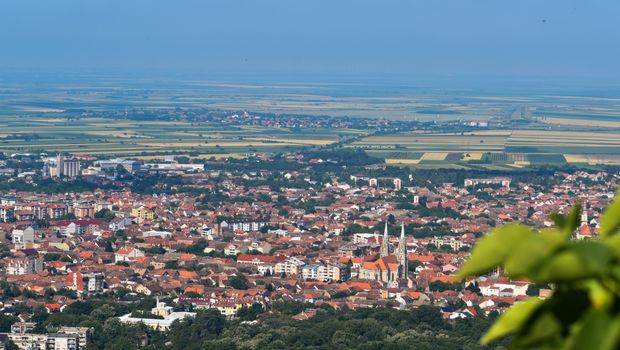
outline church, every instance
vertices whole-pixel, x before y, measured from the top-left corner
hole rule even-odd
[[[365,262],[361,265],[359,273],[359,278],[379,281],[387,284],[390,286],[398,286],[400,281],[406,281],[408,277],[408,263],[404,223],[401,227],[401,233],[398,245],[393,254],[390,254],[390,249],[388,233],[388,227],[386,222],[383,238],[381,243],[380,258],[372,262]]]

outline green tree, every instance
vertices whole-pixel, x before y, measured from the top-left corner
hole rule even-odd
[[[238,310],[236,315],[240,320],[245,321],[251,321],[256,320],[257,316],[261,313],[264,312],[262,305],[257,303],[253,303],[251,306],[247,307],[243,307]]]
[[[230,286],[236,289],[243,290],[247,290],[249,286],[247,278],[243,275],[242,274],[238,274],[238,275],[232,277],[229,281]]]

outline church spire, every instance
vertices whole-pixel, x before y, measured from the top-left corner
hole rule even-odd
[[[408,270],[408,262],[406,242],[404,223],[401,223],[401,233],[400,237],[399,242],[397,257],[399,265],[399,278],[407,278]]]
[[[384,257],[389,255],[389,248],[388,243],[389,239],[388,234],[388,224],[386,220],[385,225],[384,233],[381,245],[380,256],[380,257]]]

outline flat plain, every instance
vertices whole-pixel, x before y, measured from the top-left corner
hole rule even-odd
[[[152,159],[168,154],[190,155],[198,158],[221,157],[242,157],[255,152],[284,152],[326,146],[342,141],[342,136],[356,136],[355,141],[344,146],[365,149],[369,155],[393,164],[421,167],[453,167],[518,168],[540,164],[617,164],[620,151],[620,98],[550,91],[523,92],[509,91],[492,94],[470,89],[439,91],[421,86],[341,83],[235,83],[189,79],[170,82],[124,78],[98,80],[75,78],[59,82],[53,79],[18,84],[0,80],[0,151],[11,153],[57,152]],[[463,132],[442,132],[428,127],[424,131],[375,134],[372,129],[360,130],[340,128],[300,129],[277,127],[219,125],[215,123],[137,119],[131,115],[132,111],[149,112],[201,109],[228,111],[246,111],[279,115],[328,115],[441,124],[450,121],[462,126],[484,122],[486,127],[473,127]],[[104,117],[110,111],[126,113],[127,118]],[[102,117],[81,116],[84,111],[101,113]]]

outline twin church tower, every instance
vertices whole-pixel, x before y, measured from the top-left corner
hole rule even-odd
[[[398,286],[408,282],[408,263],[406,241],[404,227],[404,223],[401,227],[401,233],[398,245],[392,254],[390,250],[388,230],[387,221],[386,223],[380,249],[380,257],[376,260],[362,263],[359,272],[359,278],[378,281],[384,283],[389,286]]]
[[[401,226],[401,233],[398,245],[395,251],[395,255],[399,265],[398,278],[406,278],[408,269],[408,263],[406,241],[404,223]],[[390,256],[389,248],[388,227],[387,221],[385,224],[384,233],[381,245],[380,258]]]

